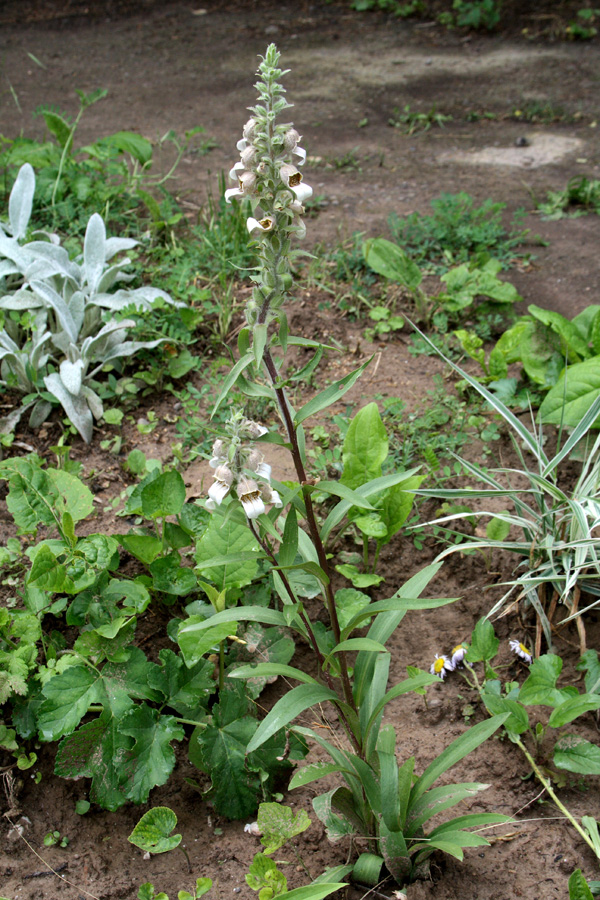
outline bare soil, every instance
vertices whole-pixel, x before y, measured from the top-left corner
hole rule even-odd
[[[479,204],[489,197],[507,204],[507,217],[520,207],[530,211],[524,223],[548,245],[532,240],[533,265],[509,273],[525,301],[573,315],[598,300],[600,216],[546,223],[532,213],[532,196],[562,188],[576,173],[600,178],[599,112],[600,48],[596,42],[574,44],[528,40],[541,29],[480,36],[443,30],[433,22],[405,22],[379,15],[358,15],[339,3],[155,3],[41,2],[8,0],[0,11],[0,105],[2,134],[43,137],[42,120],[31,117],[40,102],[75,111],[74,89],[108,88],[109,98],[89,110],[78,133],[82,143],[124,128],[152,138],[202,125],[219,145],[208,157],[187,156],[178,170],[177,193],[191,204],[202,205],[219,172],[230,168],[247,106],[254,101],[252,78],[258,55],[275,40],[291,72],[286,82],[296,124],[314,161],[306,178],[328,205],[309,223],[308,245],[331,244],[358,229],[368,236],[384,235],[389,213],[427,212],[430,200],[443,192],[467,191]],[[145,880],[173,896],[203,874],[212,876],[219,896],[253,897],[243,877],[260,842],[243,831],[243,823],[222,822],[185,779],[198,777],[180,746],[176,771],[166,787],[153,791],[150,804],[173,807],[194,869],[190,876],[183,855],[175,852],[147,860],[125,840],[145,808],[130,806],[114,814],[94,808],[83,818],[75,814],[75,802],[86,797],[87,784],[54,778],[52,749],[40,749],[42,780],[37,786],[25,771],[1,804],[11,817],[0,826],[0,892],[11,900],[94,897],[100,900],[131,900]],[[496,737],[451,772],[452,781],[485,781],[492,785],[470,807],[515,815],[515,825],[493,830],[492,847],[467,851],[464,863],[436,857],[429,879],[408,888],[409,900],[496,900],[565,897],[567,877],[577,865],[594,878],[594,856],[542,795],[516,748]],[[445,564],[430,593],[461,599],[435,613],[416,613],[394,638],[393,678],[400,679],[407,665],[428,666],[434,655],[460,642],[503,589],[497,584],[511,574],[509,560],[456,556]],[[345,352],[330,360],[323,376],[332,378],[374,349],[377,359],[351,397],[400,396],[416,407],[441,367],[437,360],[410,357],[404,336],[370,348],[359,329],[325,306],[320,292],[303,290],[293,310],[293,328],[307,335],[338,339]],[[466,706],[476,698],[458,679],[433,689],[426,707],[418,696],[400,700],[387,713],[397,730],[403,756],[415,754],[420,771],[465,727]],[[73,455],[94,471],[99,510],[124,487],[127,480],[119,464],[99,451],[99,433],[90,449],[75,441]],[[383,553],[384,597],[436,555],[434,545],[417,552],[407,539],[398,539]],[[313,825],[297,846],[312,875],[345,859],[348,847],[328,844],[315,815]],[[173,401],[158,396],[147,401],[162,419],[158,430],[141,439],[134,426],[126,428],[126,451],[137,445],[150,455],[168,459],[174,429],[163,420]],[[431,109],[454,117],[444,128],[408,136],[387,124],[394,108]],[[569,784],[560,795],[573,814],[600,816],[596,777]],[[518,121],[510,113],[533,103],[553,106],[558,120],[546,123]],[[43,452],[57,440],[58,427],[51,423],[36,435],[20,432],[17,438]],[[565,630],[556,640],[570,675],[577,656],[576,634]],[[196,463],[186,474],[191,496],[201,495],[206,466]],[[496,623],[505,648],[509,637],[527,634],[514,616]],[[43,835],[55,828],[72,839],[67,849],[42,847]],[[291,852],[284,852],[291,887],[307,881]],[[285,799],[310,811],[313,792],[309,787]],[[336,161],[353,150],[360,167],[338,169]],[[598,647],[599,624],[593,619],[588,626],[588,646]],[[580,730],[597,742],[597,730],[590,714]],[[93,528],[115,529],[112,518],[100,513]],[[505,651],[510,673],[522,678],[523,667]],[[498,119],[467,120],[472,111],[494,113]],[[10,825],[20,821],[22,838]],[[509,459],[505,441],[498,450]],[[474,722],[482,715],[475,703]]]

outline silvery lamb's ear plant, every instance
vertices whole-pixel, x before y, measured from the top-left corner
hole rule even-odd
[[[586,638],[582,614],[600,603],[600,556],[595,532],[600,524],[600,436],[588,447],[582,470],[573,488],[567,491],[560,486],[559,469],[585,441],[600,416],[600,398],[595,399],[561,446],[560,434],[556,454],[550,458],[546,452],[542,429],[529,431],[517,417],[487,388],[434,348],[445,361],[482,396],[510,428],[513,445],[521,464],[520,468],[502,468],[490,470],[458,457],[463,469],[482,485],[481,490],[470,486],[452,489],[416,489],[419,494],[458,503],[477,499],[499,498],[513,507],[512,511],[474,510],[452,514],[423,525],[447,525],[474,515],[491,519],[486,538],[463,536],[471,549],[489,550],[496,548],[506,550],[520,558],[519,569],[524,569],[508,584],[509,590],[494,605],[488,615],[496,615],[511,599],[532,606],[537,618],[535,657],[540,656],[542,633],[548,646],[552,647],[551,629],[558,604],[565,605],[567,613],[560,625],[575,619],[579,634],[581,655],[586,651]],[[465,548],[465,542],[448,547],[438,558]],[[582,591],[593,598],[584,609],[580,607]],[[428,344],[433,345],[425,335],[421,335]]]
[[[47,417],[56,399],[87,443],[91,440],[94,419],[100,418],[103,410],[100,398],[92,385],[96,376],[108,364],[131,356],[139,350],[155,348],[163,339],[142,342],[126,340],[127,333],[136,323],[131,319],[104,318],[105,312],[119,313],[128,308],[147,309],[157,300],[177,305],[165,292],[148,286],[135,289],[120,288],[111,294],[114,287],[131,281],[134,276],[126,271],[131,262],[128,256],[115,261],[116,255],[134,247],[138,242],[128,238],[107,238],[103,218],[95,213],[88,221],[81,258],[73,260],[57,240],[51,239],[19,243],[26,236],[35,185],[34,171],[26,164],[20,171],[10,196],[8,234],[0,231],[0,309],[7,313],[4,332],[0,337],[3,382],[29,397],[22,408],[3,421],[4,430],[13,429],[23,411],[31,406],[30,427],[36,427]],[[24,329],[11,320],[10,313],[22,313],[29,312]],[[50,371],[51,363],[58,367],[58,371]]]
[[[257,89],[260,96],[237,146],[241,157],[229,174],[238,184],[225,197],[249,197],[254,209],[246,224],[260,260],[238,345],[240,355],[217,398],[215,410],[225,403],[234,384],[250,398],[268,398],[279,413],[284,438],[234,412],[226,433],[215,442],[212,461],[215,473],[207,504],[217,523],[215,534],[227,534],[233,523],[246,524],[253,538],[242,546],[219,541],[209,565],[230,568],[262,559],[271,569],[281,609],[255,605],[213,608],[206,616],[194,616],[180,624],[177,638],[188,662],[224,627],[233,635],[240,620],[289,628],[310,650],[316,673],[275,662],[240,666],[229,677],[245,679],[279,676],[298,681],[271,709],[246,747],[250,754],[306,711],[318,719],[322,703],[334,706],[341,730],[330,738],[312,728],[291,726],[322,746],[332,761],[308,766],[296,775],[291,786],[310,783],[336,773],[345,783],[316,798],[313,805],[333,841],[350,834],[374,839],[390,871],[400,882],[410,879],[416,868],[437,848],[462,859],[463,847],[487,844],[484,837],[467,829],[508,821],[506,817],[489,814],[464,815],[424,832],[429,819],[488,786],[476,782],[433,787],[439,776],[488,738],[504,720],[505,714],[477,724],[458,737],[417,777],[414,757],[398,763],[394,728],[381,722],[388,703],[409,691],[419,691],[437,680],[434,674],[417,670],[391,689],[387,688],[392,652],[385,646],[409,610],[436,608],[453,600],[420,598],[440,565],[428,566],[387,599],[376,602],[356,590],[350,608],[334,592],[326,542],[333,531],[361,512],[371,513],[388,503],[391,520],[395,504],[401,510],[414,490],[413,472],[381,475],[381,461],[387,453],[387,442],[379,429],[358,428],[350,459],[361,477],[315,483],[307,477],[303,422],[338,401],[357,381],[368,361],[295,410],[285,385],[297,376],[286,374],[285,351],[290,344],[313,349],[309,370],[314,371],[324,349],[319,343],[289,336],[284,306],[291,287],[292,240],[305,234],[303,202],[312,194],[299,169],[306,156],[295,128],[279,119],[289,108],[280,82],[279,51],[271,44],[259,67]],[[271,485],[271,470],[266,460],[270,442],[289,449],[296,472],[296,482]],[[321,596],[327,613],[328,627],[313,619],[302,598]],[[332,501],[325,520],[321,522],[315,494]],[[358,631],[371,622],[366,638]],[[306,593],[307,579],[315,589]]]

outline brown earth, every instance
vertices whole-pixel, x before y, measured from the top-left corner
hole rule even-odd
[[[178,170],[177,192],[191,204],[202,204],[219,171],[230,167],[247,108],[253,101],[252,77],[258,55],[274,39],[291,71],[286,82],[296,124],[311,155],[331,163],[309,167],[307,179],[328,204],[317,218],[309,220],[308,244],[332,243],[358,229],[373,236],[385,233],[388,214],[428,210],[429,201],[443,192],[467,191],[479,204],[489,197],[507,203],[507,216],[550,189],[560,189],[575,174],[599,177],[598,104],[600,53],[598,43],[550,43],[444,31],[433,22],[404,22],[378,15],[358,15],[339,3],[97,3],[7,2],[0,11],[0,105],[2,134],[43,137],[42,122],[30,115],[41,102],[75,110],[74,89],[108,88],[109,98],[88,111],[79,129],[81,143],[124,128],[152,137],[201,125],[219,144],[208,157],[187,156]],[[212,895],[254,897],[243,877],[260,842],[243,832],[243,823],[222,822],[185,779],[197,776],[180,747],[177,768],[168,785],[153,792],[150,805],[172,806],[192,862],[193,879],[180,853],[146,859],[125,840],[145,808],[128,807],[115,815],[95,808],[83,818],[75,814],[75,801],[86,797],[87,784],[62,781],[52,776],[52,750],[41,751],[43,780],[37,785],[23,772],[14,801],[13,822],[21,815],[27,844],[5,823],[0,852],[0,892],[11,900],[95,897],[104,900],[131,900],[144,880],[173,896],[203,874],[216,881]],[[540,793],[517,749],[494,738],[451,772],[452,781],[481,780],[492,785],[470,808],[516,815],[516,824],[494,830],[491,848],[467,851],[464,863],[436,858],[430,878],[407,889],[410,900],[498,900],[565,897],[568,874],[579,865],[591,879],[597,870],[593,855]],[[573,315],[598,299],[600,217],[544,222],[530,212],[524,223],[549,246],[532,243],[533,265],[509,273],[525,301]],[[394,678],[401,678],[407,664],[427,666],[435,654],[463,640],[502,590],[497,583],[511,573],[506,560],[455,556],[445,564],[430,593],[462,599],[436,613],[416,613],[394,639]],[[403,757],[415,753],[420,771],[465,727],[465,706],[475,698],[458,678],[432,689],[427,706],[417,697],[396,701],[388,715],[398,731]],[[379,393],[402,397],[415,407],[442,366],[428,357],[411,358],[403,337],[376,346],[377,360],[352,396],[356,401]],[[369,351],[358,329],[334,310],[317,307],[324,295],[306,288],[294,310],[295,327],[310,336],[335,337],[346,351],[322,374],[331,377]],[[427,545],[419,552],[404,537],[385,550],[382,561],[387,593],[432,559],[439,548]],[[99,508],[125,486],[122,468],[100,452],[98,437],[90,450],[74,441],[73,454],[96,472]],[[317,821],[297,845],[312,875],[346,858],[348,847],[328,845]],[[454,117],[445,127],[408,137],[387,124],[394,108],[408,105],[419,112],[432,109]],[[163,419],[173,400],[149,399],[162,421],[157,431],[141,440],[133,425],[126,427],[126,440],[153,456],[169,459],[173,430]],[[596,778],[573,781],[560,795],[573,814],[600,817]],[[559,120],[545,124],[513,120],[509,113],[535,104],[553,106]],[[42,451],[57,441],[58,427],[50,424],[40,435],[18,434]],[[72,839],[67,850],[42,847],[43,835],[55,828]],[[186,473],[192,496],[201,493],[205,467],[198,463]],[[306,882],[291,853],[282,852],[291,886]],[[576,658],[576,636],[569,632],[557,644],[570,665]],[[499,637],[526,636],[515,618],[498,622]],[[313,792],[308,788],[285,799],[310,811]],[[360,168],[336,168],[336,161],[354,150]],[[497,120],[466,121],[471,111],[496,113]],[[580,731],[597,742],[592,716],[586,716]],[[115,529],[110,515],[99,515],[93,529]],[[589,647],[598,646],[598,622],[589,623]],[[515,678],[524,671],[505,654]]]

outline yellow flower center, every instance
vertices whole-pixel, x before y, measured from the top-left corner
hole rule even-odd
[[[519,643],[519,646],[520,650],[529,656],[530,655],[530,651],[529,650],[523,643]]]
[[[443,658],[439,658],[435,660],[434,665],[434,670],[435,674],[440,674],[443,669],[444,669],[445,661]]]

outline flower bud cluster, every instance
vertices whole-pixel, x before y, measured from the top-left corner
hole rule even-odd
[[[232,491],[238,497],[248,518],[253,519],[265,512],[267,503],[281,508],[282,503],[277,491],[270,487],[271,466],[266,462],[262,453],[252,442],[267,432],[266,428],[234,412],[228,425],[229,439],[218,439],[213,446],[210,466],[215,469],[213,483],[208,491],[207,509],[214,510]]]
[[[280,309],[291,285],[290,264],[290,240],[292,236],[303,238],[307,230],[303,220],[305,202],[312,194],[312,188],[305,183],[299,168],[306,160],[306,152],[300,145],[301,136],[290,123],[277,123],[278,116],[291,105],[282,97],[285,92],[278,80],[285,73],[277,67],[280,55],[274,45],[270,45],[259,67],[257,88],[260,102],[250,109],[252,115],[243,128],[243,136],[237,145],[241,157],[228,174],[237,185],[224,193],[228,203],[233,197],[250,198],[254,214],[248,217],[247,226],[250,236],[259,243],[260,271],[253,294],[246,311],[248,323],[253,325],[274,319],[267,311]]]

